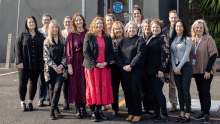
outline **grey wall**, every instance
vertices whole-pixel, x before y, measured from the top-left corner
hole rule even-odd
[[[19,33],[20,33],[24,30],[24,26],[26,17],[32,15],[36,17],[38,24],[38,28],[42,27],[41,22],[41,18],[44,13],[49,13],[52,17],[52,18],[57,20],[60,24],[62,29],[64,29],[63,22],[64,17],[68,15],[72,16],[77,12],[83,13],[82,12],[82,0],[21,0],[20,19],[19,29]],[[5,62],[7,45],[7,38],[9,33],[13,33],[13,37],[15,42],[17,20],[18,0],[1,0],[0,11],[0,62]],[[97,14],[97,0],[86,0],[86,20],[87,26],[88,28],[92,20]],[[14,51],[11,52],[12,60],[14,60]],[[14,42],[13,43],[13,50],[14,48]]]
[[[144,18],[157,19],[159,18],[159,8],[158,10],[159,6],[159,0],[144,0],[143,12]]]

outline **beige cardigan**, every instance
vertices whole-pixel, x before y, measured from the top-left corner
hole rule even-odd
[[[210,57],[216,53],[218,54],[218,52],[215,42],[211,36],[209,35],[203,35],[203,37],[199,45],[197,50],[196,61],[196,65],[192,65],[193,69],[193,74],[204,74],[208,63],[209,57]],[[190,60],[192,63],[192,61],[195,56],[195,39],[192,39],[192,45],[190,55]],[[214,63],[210,72],[213,76],[216,72],[216,60],[215,63]]]

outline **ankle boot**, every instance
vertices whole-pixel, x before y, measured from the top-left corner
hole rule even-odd
[[[91,117],[91,121],[94,122],[98,122],[98,121],[95,111],[91,111],[91,115],[92,113]]]
[[[109,118],[104,116],[101,110],[101,105],[98,105],[97,108],[97,117],[100,118],[105,119],[103,120],[108,120]]]
[[[76,104],[76,118],[81,119],[82,117],[80,108],[79,104]]]
[[[50,118],[51,120],[55,120],[56,118],[54,113],[54,109],[50,109]]]
[[[82,111],[81,111],[83,116],[88,117],[92,117],[87,113],[86,108],[84,103],[82,106]]]
[[[55,117],[61,117],[61,114],[58,107],[57,106],[54,110]]]

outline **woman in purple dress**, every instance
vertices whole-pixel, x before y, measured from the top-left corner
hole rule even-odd
[[[85,20],[83,16],[79,13],[76,13],[73,17],[71,24],[72,24],[72,30],[67,37],[66,42],[66,57],[68,69],[69,77],[68,87],[69,85],[68,94],[68,102],[76,105],[76,113],[77,111],[76,117],[79,119],[83,118],[82,117],[82,115],[87,117],[91,116],[86,112],[85,103],[86,105],[86,85],[85,78],[84,67],[82,66],[83,60],[83,43],[85,35],[86,34],[88,29],[87,29]],[[82,106],[82,111],[81,109]]]

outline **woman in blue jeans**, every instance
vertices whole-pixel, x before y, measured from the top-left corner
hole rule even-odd
[[[172,65],[174,72],[174,76],[178,92],[179,101],[180,109],[181,112],[179,117],[176,120],[176,122],[180,122],[182,123],[189,122],[190,120],[190,114],[191,102],[190,89],[192,73],[192,66],[190,62],[189,55],[189,54],[191,50],[192,43],[191,39],[188,35],[188,30],[187,30],[185,22],[181,20],[179,20],[175,23],[174,27],[174,31],[173,31],[170,44],[171,48],[171,59]],[[184,103],[186,103],[186,110],[184,110]]]

